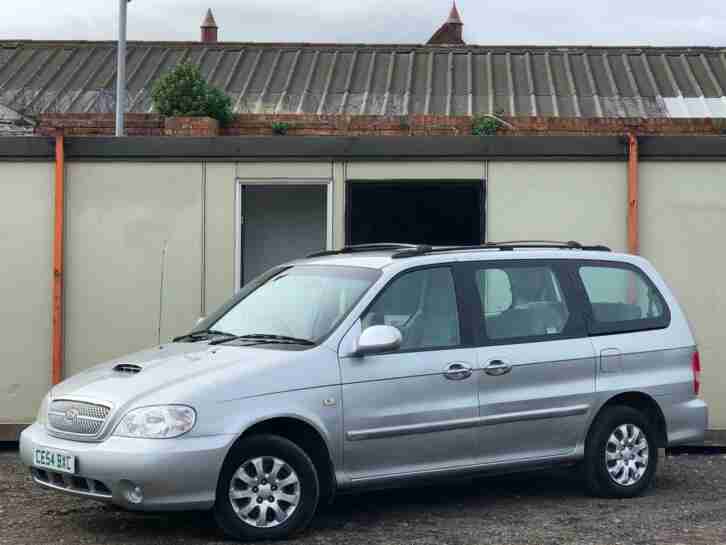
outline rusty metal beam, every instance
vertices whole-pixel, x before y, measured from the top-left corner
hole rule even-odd
[[[51,380],[53,385],[57,384],[62,380],[63,370],[63,311],[64,307],[63,294],[63,256],[64,226],[64,177],[65,173],[64,154],[64,136],[61,131],[55,137],[55,175],[54,198],[54,230],[53,253],[52,304],[52,335],[51,358]]]
[[[628,186],[627,190],[628,196],[627,223],[628,252],[632,254],[639,254],[639,224],[638,179],[639,150],[637,137],[632,133],[628,133]]]

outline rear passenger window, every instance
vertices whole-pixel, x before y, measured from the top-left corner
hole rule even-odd
[[[517,266],[513,265],[481,269],[475,272],[476,285],[479,295],[483,314],[481,324],[488,339],[492,341],[518,340],[523,341],[545,340],[560,337],[565,331],[570,315],[557,275],[550,266]]]
[[[579,268],[579,275],[585,289],[591,308],[591,332],[598,334],[616,333],[666,327],[669,322],[668,309],[662,297],[655,286],[639,270],[626,266],[604,265],[584,265]]]

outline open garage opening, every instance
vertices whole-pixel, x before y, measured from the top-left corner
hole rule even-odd
[[[451,181],[420,181],[399,180],[395,181],[349,181],[347,185],[346,205],[346,244],[357,244],[395,242],[440,245],[475,245],[485,242],[485,189],[483,180]]]

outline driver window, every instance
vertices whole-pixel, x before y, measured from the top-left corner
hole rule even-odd
[[[433,268],[414,271],[400,276],[385,288],[383,293],[362,317],[362,329],[375,325],[390,325],[398,328],[401,332],[403,340],[401,350],[454,347],[460,345],[459,319],[453,277],[449,268]]]

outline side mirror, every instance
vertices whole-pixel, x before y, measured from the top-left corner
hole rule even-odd
[[[363,331],[358,340],[355,355],[360,356],[385,352],[394,350],[400,347],[402,340],[401,332],[397,328],[387,325],[375,325],[369,327]]]
[[[204,321],[207,317],[205,316],[199,316],[195,323],[195,327],[197,326]]]

